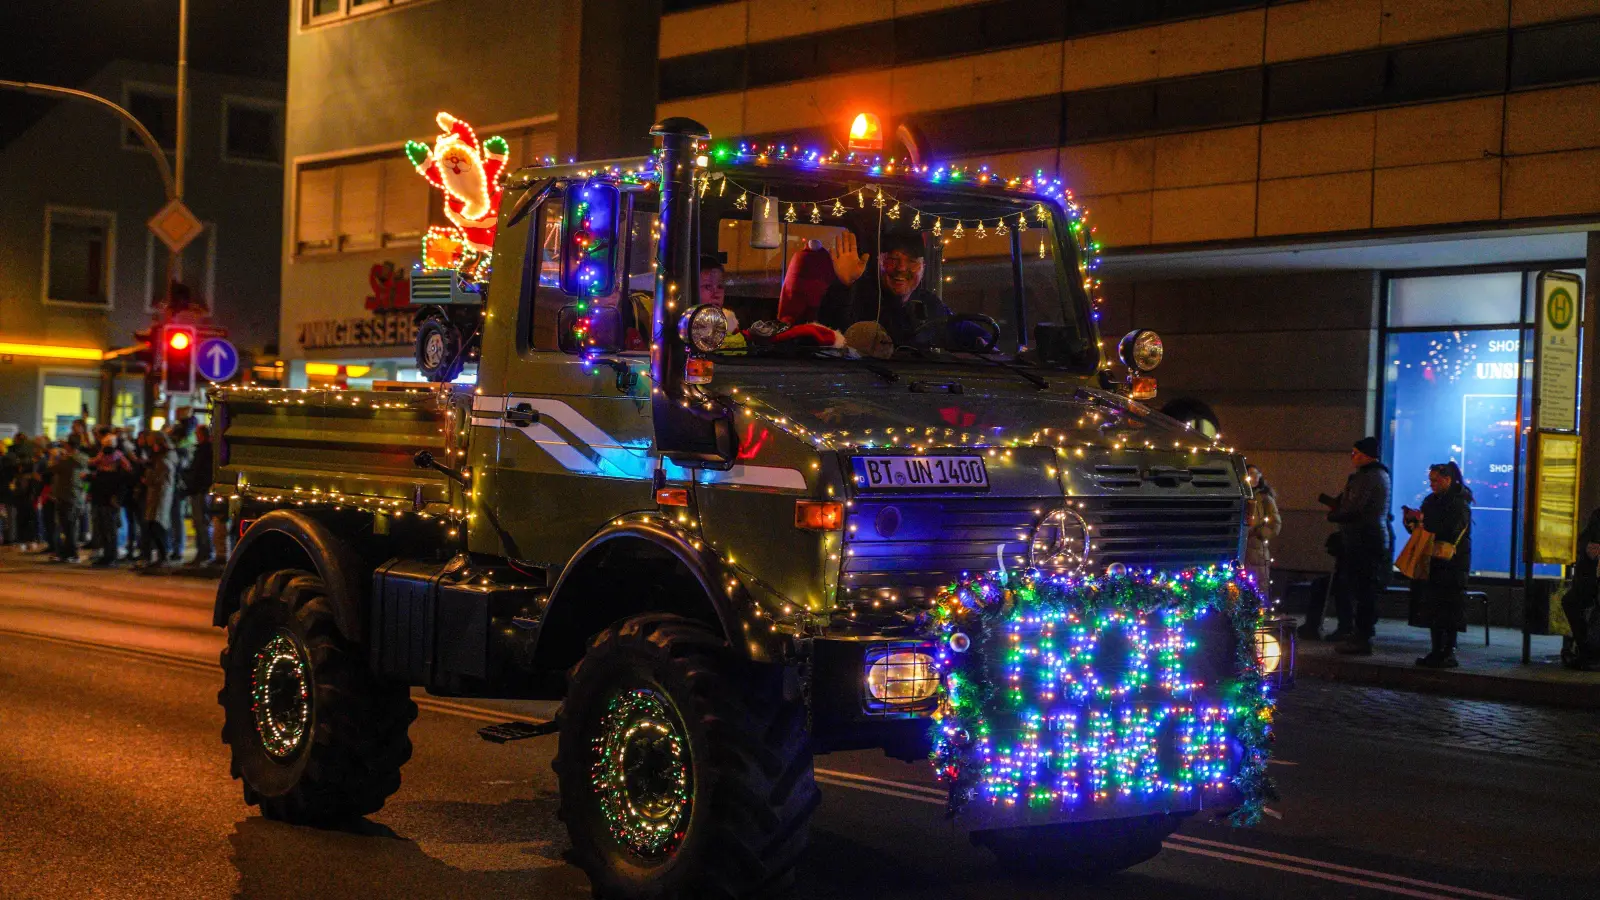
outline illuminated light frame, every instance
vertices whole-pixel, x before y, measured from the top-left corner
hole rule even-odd
[[[1236,788],[1241,802],[1228,818],[1235,825],[1254,825],[1274,791],[1265,769],[1271,741],[1272,699],[1256,658],[1255,636],[1262,623],[1261,600],[1230,565],[1172,573],[1142,572],[1112,576],[1026,572],[965,578],[941,593],[928,617],[929,631],[939,643],[940,700],[931,725],[936,775],[947,784],[952,814],[975,802],[1036,809],[1165,797],[1198,803],[1197,792]],[[1234,638],[1234,678],[1217,685],[1202,685],[1184,675],[1184,658],[1198,646],[1184,626],[1207,615],[1227,615]],[[1143,635],[1131,641],[1125,677],[1111,686],[1100,684],[1095,659],[1101,634],[1131,629]],[[1162,759],[1177,759],[1177,766],[1163,766]]]
[[[441,132],[435,139],[432,148],[420,141],[406,141],[404,153],[418,173],[445,195],[444,212],[452,225],[429,227],[422,240],[423,267],[430,270],[452,269],[477,282],[486,281],[490,270],[494,238],[509,156],[509,144],[502,136],[494,136],[481,142],[471,125],[442,110],[434,119]],[[440,160],[456,148],[463,151],[471,158],[467,179],[472,188],[470,192],[458,191],[441,172]],[[437,248],[441,245],[456,244],[446,257]]]

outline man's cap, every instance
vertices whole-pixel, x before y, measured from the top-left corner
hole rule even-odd
[[[1378,438],[1374,436],[1366,436],[1354,442],[1353,449],[1361,453],[1366,456],[1376,459],[1380,456],[1380,446]]]
[[[880,245],[881,252],[885,255],[895,251],[899,251],[914,259],[926,259],[926,249],[923,238],[919,232],[892,231],[883,235]]]

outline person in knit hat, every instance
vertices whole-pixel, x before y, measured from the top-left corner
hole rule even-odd
[[[1354,631],[1336,649],[1338,653],[1349,655],[1371,655],[1376,622],[1377,597],[1386,585],[1392,570],[1393,544],[1390,504],[1392,486],[1390,472],[1379,459],[1381,449],[1377,437],[1367,436],[1353,442],[1350,457],[1353,471],[1348,477],[1344,490],[1336,498],[1325,495],[1319,498],[1329,509],[1328,520],[1339,526],[1340,549],[1336,569],[1336,592],[1339,599],[1341,630],[1348,625]]]

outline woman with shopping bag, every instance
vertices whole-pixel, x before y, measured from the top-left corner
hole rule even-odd
[[[1411,580],[1412,600],[1416,612],[1412,622],[1430,628],[1432,650],[1416,660],[1416,665],[1432,668],[1452,668],[1459,665],[1455,655],[1457,632],[1465,628],[1465,593],[1471,558],[1471,491],[1465,485],[1459,466],[1453,461],[1430,466],[1428,476],[1431,492],[1423,501],[1420,510],[1403,507],[1404,523],[1411,536],[1396,562],[1397,568]]]

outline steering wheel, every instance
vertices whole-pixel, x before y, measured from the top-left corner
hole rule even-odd
[[[1001,327],[995,319],[987,315],[979,313],[953,313],[947,321],[947,333],[952,349],[974,352],[993,352],[998,349],[1001,336]]]

